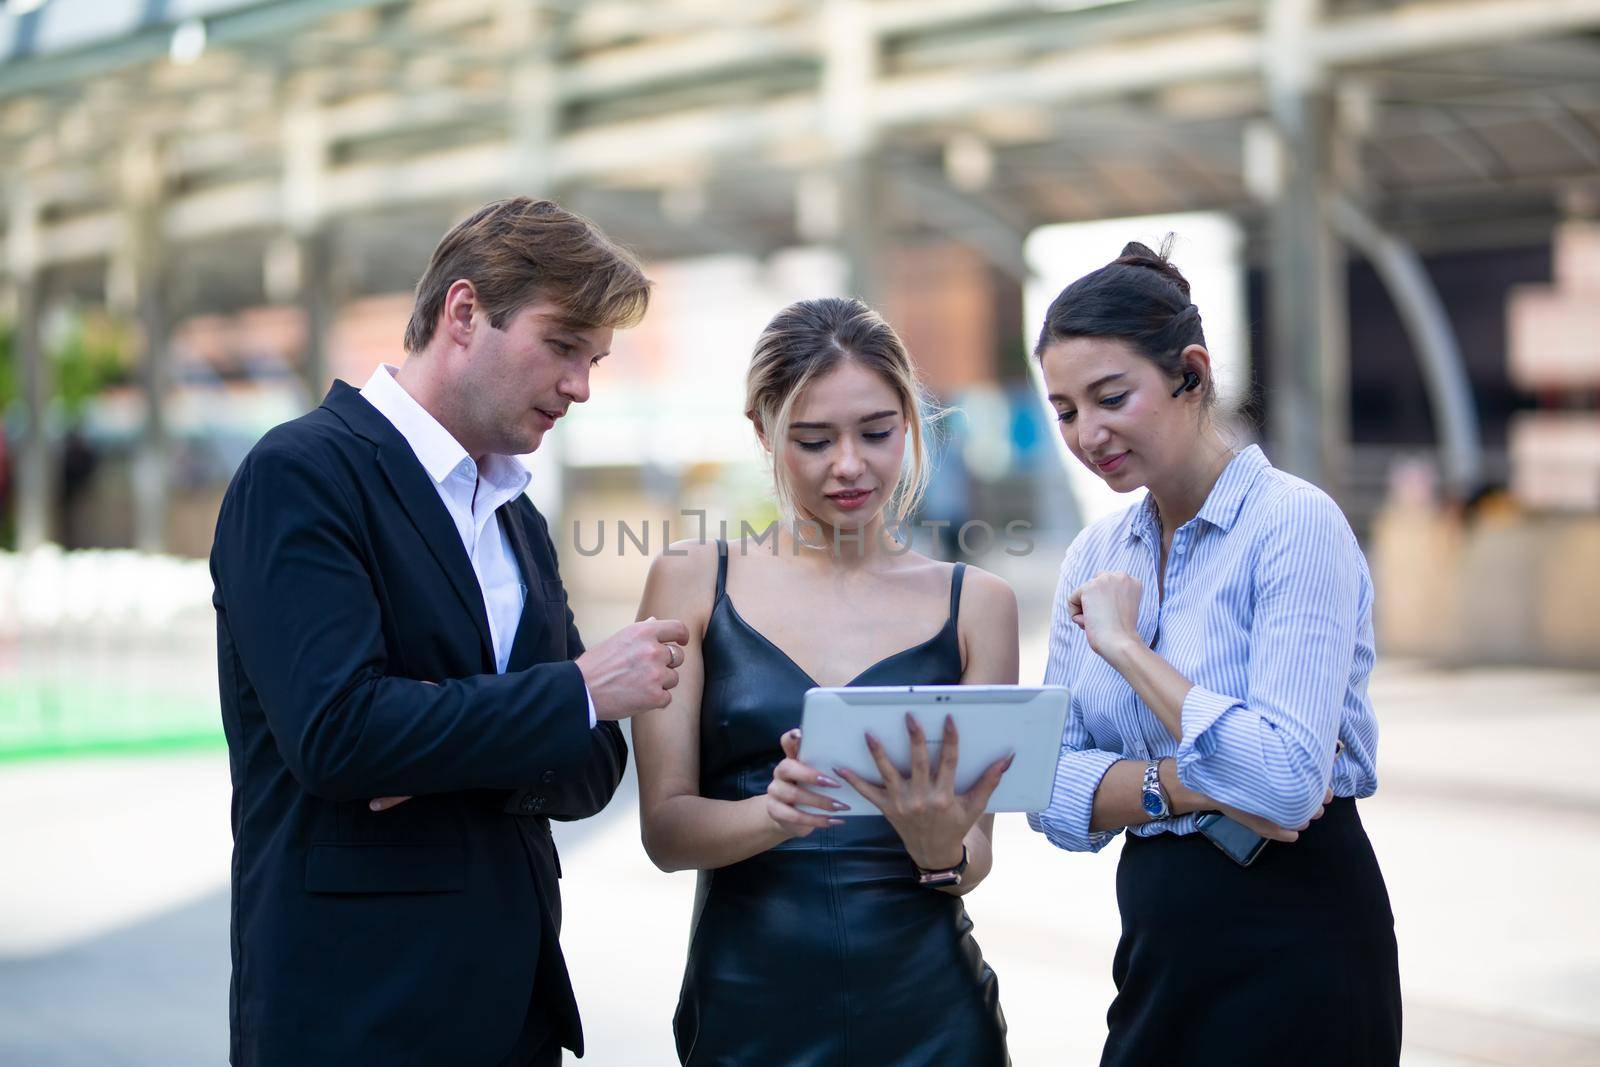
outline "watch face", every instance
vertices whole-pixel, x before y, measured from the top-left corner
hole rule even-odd
[[[1159,795],[1145,792],[1142,796],[1142,805],[1146,814],[1153,818],[1162,816],[1164,806]]]

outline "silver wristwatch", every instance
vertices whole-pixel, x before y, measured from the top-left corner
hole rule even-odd
[[[1144,776],[1141,804],[1144,811],[1152,820],[1167,818],[1171,813],[1167,797],[1159,779],[1160,759],[1149,759],[1147,764]]]

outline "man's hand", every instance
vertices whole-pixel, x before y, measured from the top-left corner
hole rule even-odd
[[[616,721],[647,711],[664,707],[670,702],[670,690],[678,684],[677,669],[684,661],[683,647],[688,641],[688,628],[680,621],[650,619],[629,626],[586,652],[576,661],[595,706],[598,721]],[[392,796],[372,799],[369,803],[369,810],[381,812],[405,803],[410,796]]]
[[[647,711],[666,707],[670,702],[670,690],[678,684],[677,668],[685,661],[683,647],[689,640],[688,628],[679,620],[658,620],[653,617],[625,628],[586,652],[576,661],[594,703],[597,720],[616,721]]]

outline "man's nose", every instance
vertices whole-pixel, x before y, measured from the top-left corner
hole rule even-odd
[[[590,395],[590,367],[589,363],[584,363],[581,369],[574,370],[564,376],[559,387],[562,395],[574,403],[581,403],[586,402]]]

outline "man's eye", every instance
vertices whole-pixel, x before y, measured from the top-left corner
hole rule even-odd
[[[574,349],[573,344],[559,340],[551,340],[549,343],[559,351],[563,356],[571,354]]]
[[[1123,402],[1127,394],[1125,393],[1118,394],[1102,398],[1100,402],[1104,407],[1117,407]]]
[[[590,367],[597,367],[603,358],[602,356],[595,356],[590,359]]]

